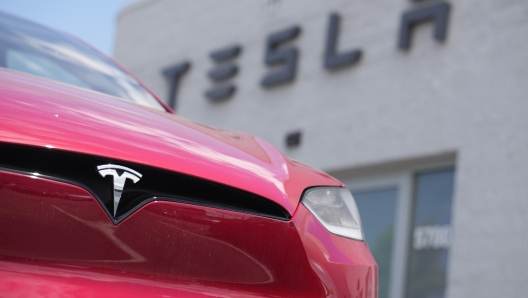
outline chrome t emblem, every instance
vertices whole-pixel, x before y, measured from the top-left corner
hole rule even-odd
[[[117,209],[123,190],[125,183],[127,178],[132,180],[135,183],[139,181],[142,176],[140,173],[129,168],[122,166],[110,164],[105,165],[101,165],[97,167],[99,172],[102,177],[109,175],[113,176],[114,192],[114,217],[115,217]],[[116,169],[123,170],[123,173],[119,176]]]

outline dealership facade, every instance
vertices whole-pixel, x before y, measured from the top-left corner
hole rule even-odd
[[[523,297],[528,291],[528,68],[528,2],[517,0],[454,0],[388,1],[344,0],[338,1],[266,0],[247,1],[219,0],[196,1],[143,0],[127,5],[119,15],[114,57],[182,116],[209,125],[251,133],[273,144],[288,156],[329,172],[347,184],[358,202],[368,243],[379,265],[379,297]]]

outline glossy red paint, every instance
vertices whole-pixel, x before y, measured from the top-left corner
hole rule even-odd
[[[117,226],[113,225],[97,201],[83,188],[65,183],[0,170],[0,224],[2,231],[0,238],[0,292],[16,297],[59,295],[94,297],[142,297],[155,295],[195,297],[341,297],[345,293],[367,298],[375,297],[376,266],[365,243],[330,235],[302,205],[291,221],[282,221],[225,210],[172,202],[152,202],[144,206]]]
[[[287,158],[266,141],[246,134],[204,126],[173,114],[157,111],[99,93],[8,70],[0,69],[0,142],[13,143],[108,157],[147,165],[203,178],[255,193],[272,200],[283,206],[290,214],[294,213],[304,189],[315,185],[342,186],[340,182],[326,174]]]
[[[104,157],[136,163],[210,180],[260,195],[282,205],[293,216],[289,222],[226,210],[174,202],[156,201],[147,204],[115,226],[99,203],[87,190],[77,186],[32,175],[20,174],[4,169],[0,173],[0,296],[19,297],[73,296],[78,297],[140,297],[153,296],[176,297],[377,297],[377,267],[365,243],[330,234],[299,201],[305,189],[315,186],[343,186],[340,182],[324,173],[287,158],[266,141],[247,134],[209,127],[169,113],[160,112],[103,94],[0,68],[0,142],[48,148]]]
[[[351,297],[342,295],[345,293],[355,293],[356,297],[378,297],[377,290],[377,266],[365,242],[353,240],[331,234],[324,227],[303,205],[300,205],[293,221],[297,228],[307,254],[311,267],[318,275],[321,281],[324,285],[330,297]]]

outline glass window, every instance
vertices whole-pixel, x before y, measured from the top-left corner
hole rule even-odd
[[[74,38],[56,31],[5,13],[0,12],[0,67],[8,68],[72,85],[100,92],[164,111],[163,106],[133,78],[100,53]]]
[[[359,210],[365,234],[365,240],[378,264],[379,276],[379,298],[444,298],[446,291],[446,281],[451,233],[451,217],[454,187],[455,170],[451,167],[454,161],[439,169],[437,164],[432,164],[437,170],[423,170],[427,165],[386,173],[382,172],[361,176],[356,173],[351,177],[335,175],[349,186],[354,197]]]
[[[395,224],[397,200],[397,188],[386,188],[383,189],[355,192],[353,194],[361,216],[366,241],[378,265],[379,279],[379,298],[388,298],[392,258]]]
[[[6,66],[7,68],[23,72],[38,76],[45,77],[50,79],[85,88],[90,88],[88,86],[75,76],[49,60],[30,54],[12,50],[8,50],[6,54]]]
[[[415,203],[413,215],[413,225],[407,297],[412,298],[441,298],[445,297],[446,278],[451,228],[451,214],[454,183],[454,169],[440,171],[419,173],[416,177],[415,196]]]

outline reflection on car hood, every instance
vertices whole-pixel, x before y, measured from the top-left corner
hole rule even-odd
[[[268,198],[281,205],[293,215],[304,189],[318,185],[342,185],[339,181],[319,171],[287,158],[266,141],[247,134],[209,127],[172,114],[156,111],[94,92],[2,69],[0,73],[0,142],[15,143],[101,156],[133,162],[199,177],[248,191]]]

